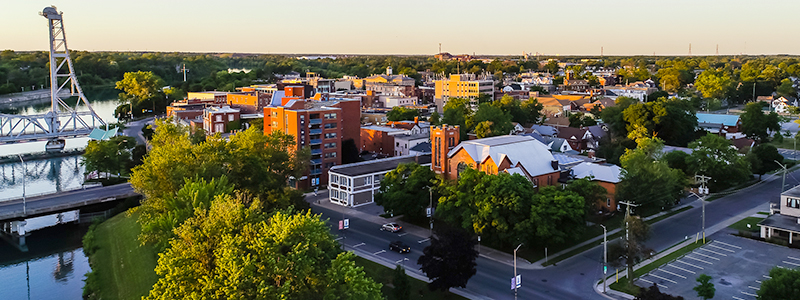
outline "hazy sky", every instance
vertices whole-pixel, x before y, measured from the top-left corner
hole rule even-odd
[[[799,22],[800,0],[591,0],[549,1],[535,0],[465,0],[453,1],[425,0],[384,1],[378,0],[285,0],[279,1],[257,0],[159,0],[116,1],[112,0],[3,0],[0,6],[0,49],[27,50],[47,50],[47,20],[36,13],[53,3],[63,12],[69,47],[76,50],[103,51],[131,51],[136,50],[194,52],[301,53],[374,54],[436,54],[440,42],[443,51],[459,54],[519,54],[523,51],[555,54],[599,55],[602,46],[606,55],[649,55],[688,54],[690,42],[694,55],[713,54],[718,43],[720,54],[800,54]]]

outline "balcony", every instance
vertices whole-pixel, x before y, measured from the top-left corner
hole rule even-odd
[[[322,140],[320,139],[311,139],[309,143],[309,145],[318,145],[322,143]]]
[[[312,155],[318,155],[322,154],[322,149],[312,149],[311,152]]]
[[[312,175],[321,175],[322,171],[321,167],[316,169],[311,169],[309,174]]]
[[[322,163],[322,159],[312,159],[311,162],[312,165],[321,165]]]
[[[310,129],[309,133],[312,135],[318,135],[322,133],[322,129]]]
[[[309,121],[309,125],[318,125],[322,124],[322,119],[310,119]]]

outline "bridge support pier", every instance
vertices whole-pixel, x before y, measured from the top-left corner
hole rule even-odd
[[[20,221],[3,222],[1,227],[2,229],[2,234],[0,234],[0,237],[13,245],[23,252],[27,252],[28,248],[26,243],[26,239],[27,233],[25,227],[28,223],[24,220]]]

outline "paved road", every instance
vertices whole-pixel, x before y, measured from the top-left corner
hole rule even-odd
[[[145,139],[141,134],[142,128],[153,123],[154,118],[150,117],[145,119],[134,121],[129,122],[125,124],[126,128],[123,130],[123,134],[127,136],[133,136],[137,140],[137,144],[145,145],[146,143]]]
[[[542,270],[521,270],[523,286],[519,291],[519,299],[607,299],[593,290],[593,286],[602,276],[602,247],[597,247]],[[706,229],[716,224],[768,202],[779,200],[781,180],[778,176],[765,176],[765,181],[740,192],[706,203]],[[412,247],[412,252],[406,265],[408,270],[412,270],[416,260],[427,243],[417,243],[425,237],[408,234],[401,237],[380,231],[375,224],[351,218],[351,229],[346,234],[345,245],[365,250],[371,253],[386,251],[367,258],[376,259],[400,260],[403,256],[393,253],[388,253],[387,244],[394,239],[401,239]],[[646,245],[658,252],[682,241],[689,236],[694,237],[701,229],[702,204],[697,200],[692,209],[671,217],[652,226],[652,237]],[[469,282],[466,290],[475,295],[493,299],[513,299],[513,293],[510,289],[510,279],[513,274],[513,268],[508,264],[480,257],[478,261],[478,273]],[[340,219],[342,211],[315,206],[314,210],[323,214],[323,218]],[[787,186],[799,185],[800,171],[796,171],[787,176]],[[323,199],[326,197],[326,192],[315,198]],[[334,229],[334,234],[340,234],[338,230]]]
[[[130,184],[126,183],[104,187],[88,188],[85,190],[79,190],[33,197],[26,200],[26,208],[28,215],[40,214],[62,210],[66,207],[71,208],[81,207],[85,203],[90,204],[99,203],[103,199],[120,196],[130,196],[135,195],[135,191]],[[10,218],[22,214],[23,210],[23,201],[19,199],[0,202],[0,219]]]

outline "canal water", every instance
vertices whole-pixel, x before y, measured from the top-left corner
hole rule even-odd
[[[33,231],[26,238],[29,251],[24,253],[5,241],[0,240],[0,299],[81,299],[84,275],[90,270],[88,260],[82,249],[81,240],[86,228],[73,224],[66,224]],[[46,194],[78,188],[83,184],[85,168],[81,165],[82,159],[80,155],[28,161],[0,164],[0,202],[23,197],[23,173],[26,196]],[[107,123],[117,122],[113,112],[118,104],[118,91],[112,89],[86,90],[86,95],[97,114]],[[27,115],[45,113],[50,109],[49,98],[42,101],[0,106],[0,112]],[[45,142],[29,142],[0,146],[0,156],[9,156],[18,154],[44,152]],[[66,149],[80,149],[85,147],[88,142],[88,138],[67,139]],[[71,98],[66,101],[74,107],[77,99]],[[89,110],[84,106],[78,106],[79,111]]]

